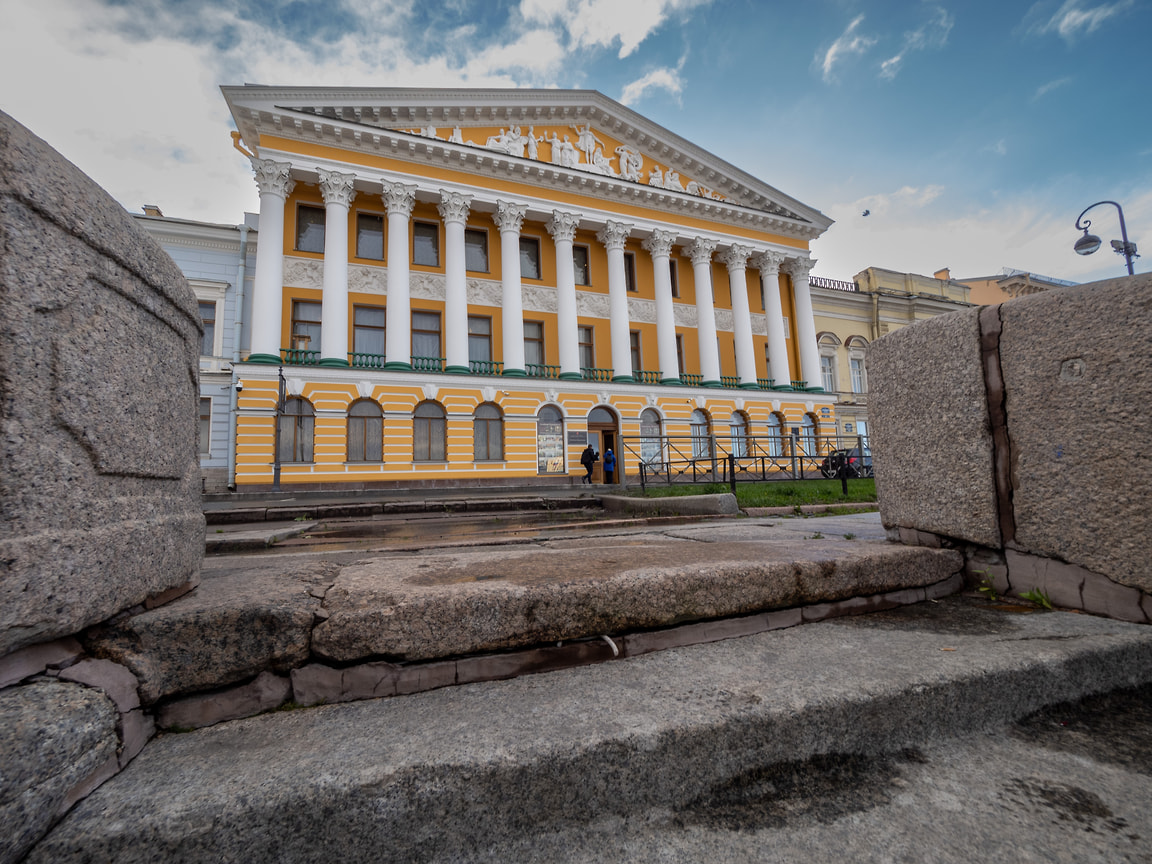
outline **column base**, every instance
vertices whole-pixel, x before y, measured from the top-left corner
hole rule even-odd
[[[679,378],[663,378],[660,382],[661,385],[668,386],[680,386],[682,383]]]
[[[278,365],[282,363],[280,355],[261,354],[250,354],[245,362],[261,364]]]
[[[507,377],[526,378],[527,374],[525,370],[519,369],[503,369],[502,376]]]
[[[721,388],[723,385],[721,381],[717,380],[710,381],[703,381],[700,386],[711,388]]]
[[[583,377],[580,373],[566,372],[567,373],[562,373],[558,376],[558,380],[582,381]]]
[[[759,390],[759,384],[753,383],[744,382],[739,384],[739,389]]]
[[[619,376],[613,376],[611,380],[613,384],[614,383],[635,383],[634,377],[630,375],[621,375]]]
[[[469,367],[455,365],[457,366],[445,366],[444,372],[448,374],[471,374],[471,371]]]
[[[384,371],[411,371],[412,367],[410,363],[406,363],[398,361],[391,361],[385,363],[383,367]]]
[[[323,367],[348,368],[350,365],[348,361],[337,358],[321,358],[318,363],[318,365]]]

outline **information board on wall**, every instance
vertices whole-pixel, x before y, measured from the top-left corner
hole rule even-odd
[[[538,423],[537,432],[538,470],[541,473],[564,473],[564,440],[562,424]]]
[[[582,430],[580,431],[569,431],[567,434],[567,442],[569,446],[586,446],[588,442],[588,433]]]

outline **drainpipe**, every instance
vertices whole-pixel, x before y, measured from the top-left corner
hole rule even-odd
[[[872,302],[872,330],[871,337],[873,342],[879,337],[880,333],[878,305],[878,300],[879,296],[877,292],[873,292],[871,296]]]
[[[232,372],[230,393],[228,457],[228,490],[235,491],[236,485],[236,452],[238,401],[238,393],[237,389],[238,377],[236,366],[240,361],[241,352],[242,320],[245,290],[246,262],[249,227],[243,223],[238,226],[240,233],[240,248],[236,279],[234,330],[232,358]]]

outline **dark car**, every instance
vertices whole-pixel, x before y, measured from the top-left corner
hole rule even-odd
[[[820,469],[823,476],[827,478],[838,478],[841,466],[847,466],[847,476],[850,478],[873,477],[872,457],[869,448],[864,447],[862,460],[859,447],[848,449],[836,450],[829,454],[821,464]]]

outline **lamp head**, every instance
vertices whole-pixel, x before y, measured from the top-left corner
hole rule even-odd
[[[1083,236],[1076,241],[1074,245],[1074,251],[1080,255],[1088,255],[1093,253],[1098,250],[1101,245],[1101,239],[1095,235],[1089,234],[1085,227]]]

